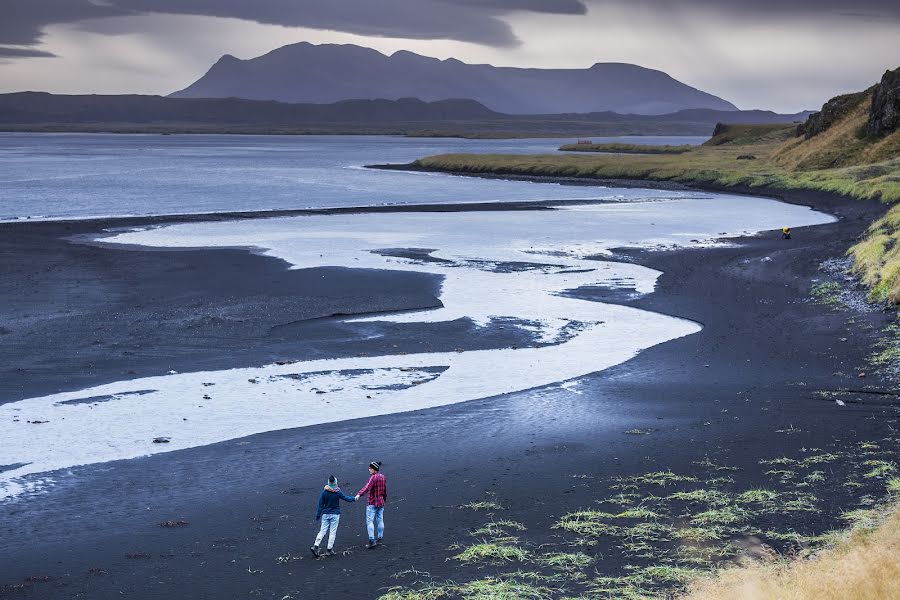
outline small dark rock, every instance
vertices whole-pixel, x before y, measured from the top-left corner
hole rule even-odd
[[[157,437],[152,440],[153,443],[157,444],[170,443],[170,438],[168,437]]]
[[[159,526],[169,528],[182,527],[186,526],[190,523],[185,520],[167,520],[159,523]]]

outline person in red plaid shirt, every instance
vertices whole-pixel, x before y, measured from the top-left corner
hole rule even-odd
[[[355,498],[358,500],[362,495],[368,493],[368,499],[366,513],[367,530],[369,540],[366,548],[371,549],[382,543],[384,529],[383,512],[387,497],[386,478],[380,471],[382,463],[374,460],[369,466],[370,477],[367,483],[358,493]]]

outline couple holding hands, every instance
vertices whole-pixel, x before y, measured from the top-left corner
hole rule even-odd
[[[386,478],[381,472],[381,462],[373,461],[369,465],[370,478],[365,486],[354,496],[346,496],[339,487],[337,479],[333,474],[328,478],[328,482],[321,493],[318,502],[316,520],[322,519],[321,527],[314,544],[310,549],[315,557],[335,555],[333,548],[340,519],[340,501],[355,502],[364,494],[368,494],[366,517],[368,536],[367,548],[371,549],[381,544],[384,530],[383,513],[387,497]],[[320,550],[320,545],[327,534],[327,550]]]

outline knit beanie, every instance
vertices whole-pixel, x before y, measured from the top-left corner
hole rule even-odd
[[[380,468],[382,464],[380,461],[374,461],[370,463],[369,467],[376,471],[376,472],[380,471]]]

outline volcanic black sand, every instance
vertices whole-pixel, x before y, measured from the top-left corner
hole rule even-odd
[[[738,240],[736,246],[661,252],[622,252],[620,257],[664,271],[655,294],[605,299],[702,322],[702,332],[648,349],[624,364],[583,379],[576,393],[557,387],[415,412],[269,433],[188,450],[81,468],[59,475],[44,494],[0,506],[0,594],[14,598],[375,598],[388,587],[412,584],[426,572],[437,581],[465,581],[517,568],[461,564],[448,546],[472,543],[471,529],[486,523],[486,514],[456,508],[473,500],[494,499],[506,508],[498,516],[528,525],[521,542],[532,550],[559,537],[551,525],[565,513],[591,506],[614,476],[665,470],[688,474],[703,470],[695,462],[707,458],[734,466],[741,489],[771,485],[758,460],[797,454],[803,446],[827,450],[891,436],[897,420],[895,396],[867,392],[889,387],[864,365],[872,344],[893,314],[833,309],[810,300],[810,286],[830,277],[819,268],[824,260],[841,256],[883,208],[875,203],[800,192],[788,197],[840,216],[838,223],[795,229],[789,242],[776,231]],[[72,243],[61,238],[140,221],[0,225],[1,400],[5,401],[129,377],[264,363],[276,360],[397,350],[341,341],[353,337],[332,314],[434,307],[440,280],[417,274],[333,269],[288,272],[285,263],[239,250],[148,251]],[[307,550],[317,529],[314,506],[327,474],[337,474],[350,494],[365,482],[368,462],[383,460],[390,490],[384,547],[364,550],[363,504],[345,506],[336,546],[344,555],[315,561]],[[496,331],[471,337],[466,325],[459,324],[396,342],[404,348],[483,347],[510,343]],[[822,512],[797,514],[781,525],[817,532],[842,525],[836,515],[857,504],[837,482],[822,494]],[[623,560],[587,546],[603,573],[616,573]],[[865,389],[840,406],[822,390]],[[188,522],[183,527],[160,527],[167,520]],[[885,486],[872,480],[872,495]]]

